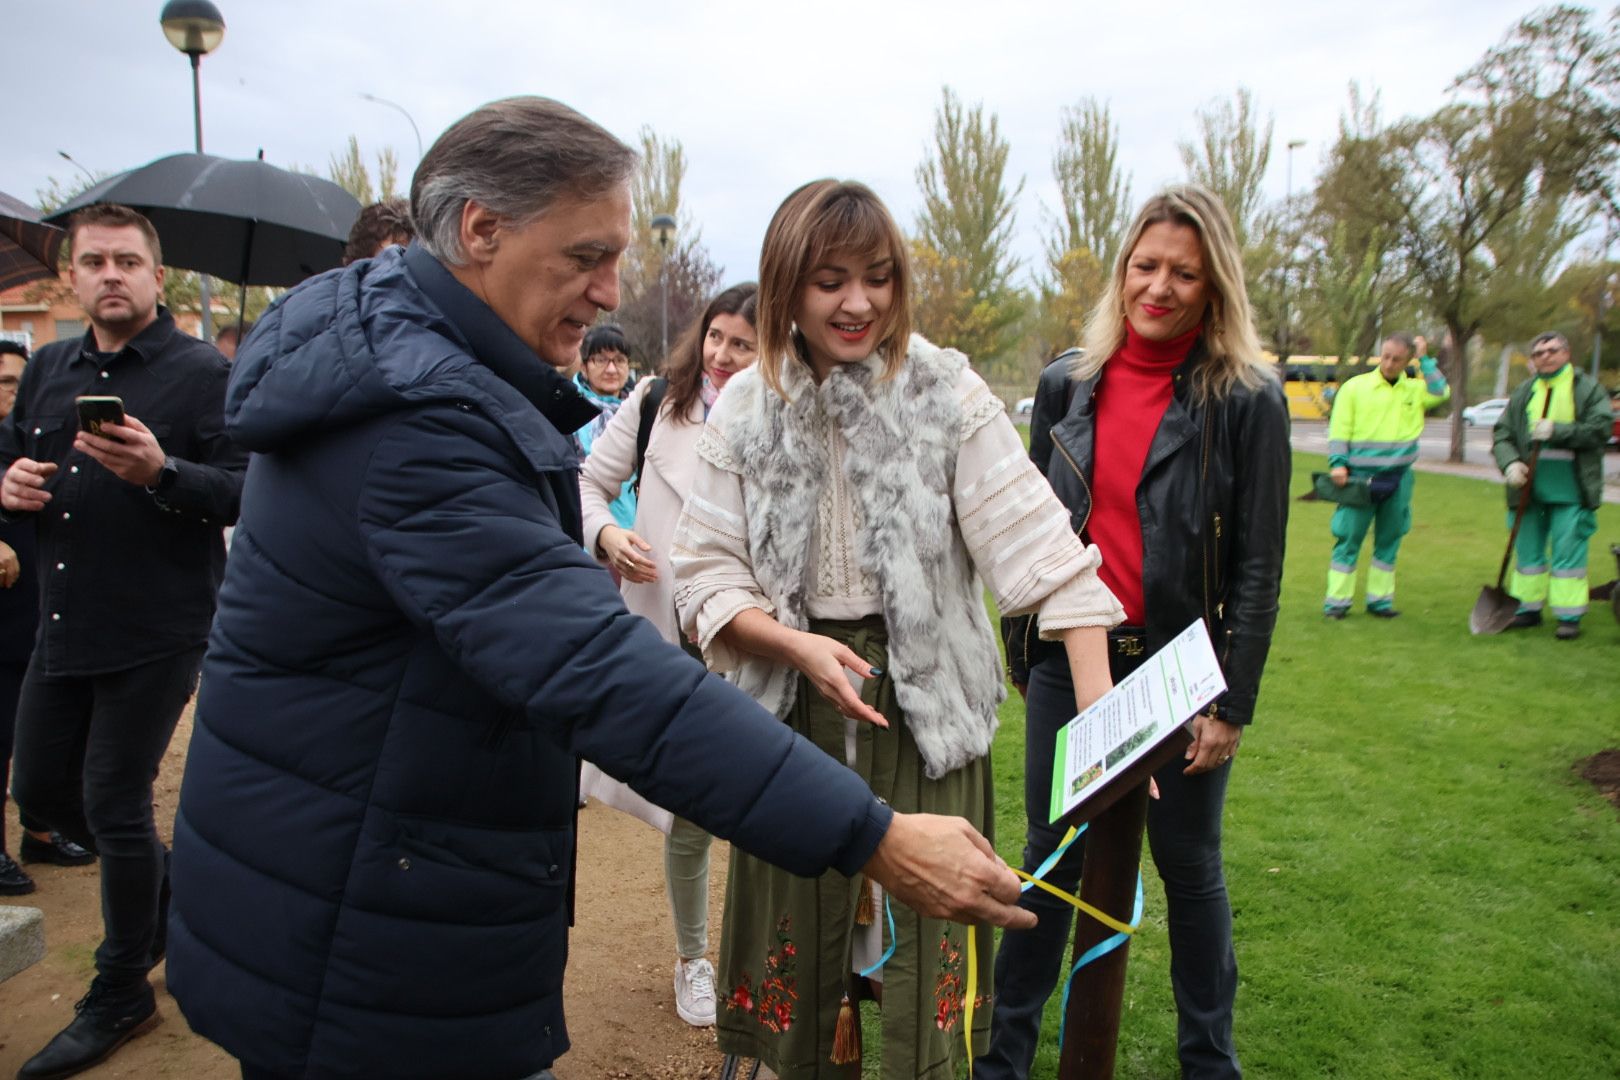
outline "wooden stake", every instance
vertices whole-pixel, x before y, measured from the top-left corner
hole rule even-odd
[[[1193,740],[1185,726],[1143,757],[1065,819],[1065,824],[1077,825],[1089,820],[1079,898],[1120,921],[1128,921],[1133,910],[1148,804],[1148,782],[1154,772],[1172,762],[1184,767],[1183,753]],[[1077,975],[1070,991],[1058,1080],[1109,1080],[1113,1077],[1129,947],[1128,940],[1113,951],[1091,962]],[[1077,914],[1071,964],[1092,946],[1111,936],[1115,931],[1087,915]]]

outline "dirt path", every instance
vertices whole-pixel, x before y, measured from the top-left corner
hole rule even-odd
[[[661,834],[626,816],[594,804],[581,815],[580,908],[573,936],[566,988],[572,1051],[556,1064],[557,1080],[667,1080],[718,1077],[720,1061],[711,1030],[693,1030],[674,1014],[672,985],[673,931],[663,887]],[[0,987],[0,1077],[9,1077],[73,1017],[72,1004],[83,994],[93,974],[93,952],[101,937],[96,869],[29,866],[40,889],[28,897],[3,899],[40,908],[46,913],[47,958]],[[216,1047],[191,1033],[166,988],[162,966],[153,972],[162,1024],[126,1045],[107,1063],[82,1075],[93,1080],[118,1077],[223,1080],[240,1076],[233,1061]],[[177,732],[156,786],[156,805],[161,830],[168,839],[191,729],[189,711]],[[716,947],[726,856],[725,844],[716,844],[712,859],[711,938]],[[13,852],[19,835],[14,807],[7,805],[7,835]]]

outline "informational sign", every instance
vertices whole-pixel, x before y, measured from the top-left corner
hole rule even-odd
[[[1054,758],[1050,820],[1057,821],[1104,787],[1106,781],[1148,753],[1227,688],[1204,623],[1199,619],[1059,731]]]

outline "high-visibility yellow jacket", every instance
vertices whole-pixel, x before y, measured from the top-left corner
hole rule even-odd
[[[1426,412],[1449,400],[1450,389],[1434,358],[1425,357],[1421,362],[1422,377],[1402,376],[1391,384],[1377,369],[1349,379],[1340,387],[1334,399],[1329,428],[1329,467],[1347,466],[1353,473],[1377,473],[1409,468],[1416,460]]]

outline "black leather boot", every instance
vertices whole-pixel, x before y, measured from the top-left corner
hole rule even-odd
[[[76,1075],[107,1059],[125,1042],[137,1034],[157,1018],[153,988],[144,981],[133,986],[111,987],[99,975],[92,983],[89,991],[75,1006],[77,1017],[38,1053],[24,1064],[17,1074],[18,1080],[58,1080]]]

